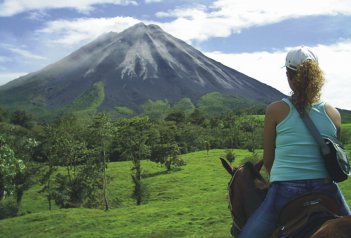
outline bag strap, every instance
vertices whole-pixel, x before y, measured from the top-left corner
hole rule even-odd
[[[292,104],[298,112],[299,113],[301,118],[305,124],[312,136],[318,144],[323,157],[328,156],[326,155],[330,154],[330,149],[319,132],[317,128],[307,112],[303,114],[302,115],[300,111],[299,112],[293,103]]]

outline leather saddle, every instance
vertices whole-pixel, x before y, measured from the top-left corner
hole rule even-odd
[[[332,219],[338,218],[340,216],[338,214],[341,208],[341,206],[338,201],[334,198],[324,193],[316,192],[312,192],[298,197],[288,202],[282,209],[279,216],[279,227],[275,231],[272,236],[272,238],[301,238],[308,237],[314,233],[325,221]]]

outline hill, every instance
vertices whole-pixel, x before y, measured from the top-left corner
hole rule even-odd
[[[60,238],[87,237],[85,238],[146,237],[160,238],[167,237],[202,237],[221,238],[230,237],[229,229],[231,224],[231,219],[227,204],[227,196],[226,187],[230,177],[222,167],[218,158],[224,154],[224,150],[211,150],[208,154],[204,151],[187,154],[181,157],[188,163],[179,170],[175,170],[170,173],[166,173],[164,168],[150,162],[144,161],[143,165],[144,171],[143,180],[147,187],[148,198],[145,204],[137,207],[131,197],[132,184],[130,176],[131,162],[122,162],[110,163],[109,172],[113,179],[109,187],[109,196],[114,208],[107,212],[94,209],[59,209],[48,211],[46,199],[37,195],[38,187],[34,188],[25,195],[22,207],[22,211],[29,214],[15,218],[0,220],[0,237],[13,238],[46,238],[50,237]],[[351,204],[351,181],[349,180],[340,185],[349,204]],[[240,164],[250,153],[244,150],[235,150],[236,160],[235,164]]]
[[[144,161],[142,165],[143,169],[143,182],[147,187],[147,200],[140,206],[136,206],[134,201],[131,197],[133,187],[130,175],[131,162],[122,162],[110,163],[109,172],[113,179],[109,187],[109,196],[113,209],[107,212],[101,210],[80,208],[47,210],[47,202],[43,194],[38,194],[39,187],[35,187],[25,194],[22,204],[22,210],[26,215],[15,218],[0,220],[1,237],[25,237],[29,238],[60,237],[85,237],[89,238],[128,237],[230,237],[229,228],[232,220],[227,206],[226,187],[230,177],[223,168],[218,158],[224,155],[224,150],[211,150],[208,154],[204,151],[183,155],[182,157],[188,164],[167,174],[165,168],[151,162]],[[238,162],[249,154],[246,150],[235,150]]]
[[[172,104],[183,98],[189,98],[195,103],[203,96],[208,93],[215,92],[244,98],[256,102],[267,103],[285,96],[277,90],[209,58],[191,46],[165,32],[159,26],[140,23],[120,33],[109,32],[103,35],[59,61],[40,70],[14,80],[5,85],[0,87],[0,104],[6,107],[22,109],[26,109],[35,113],[44,113],[48,111],[67,109],[92,110],[112,110],[116,107],[126,107],[141,111],[139,106],[147,100],[162,100],[166,99]],[[82,103],[83,99],[88,103]]]

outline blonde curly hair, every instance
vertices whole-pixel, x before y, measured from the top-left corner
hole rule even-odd
[[[304,63],[298,66],[296,71],[287,68],[288,72],[291,76],[292,94],[292,101],[300,113],[304,114],[305,110],[309,107],[314,103],[319,101],[321,96],[321,90],[324,84],[325,80],[323,71],[319,68],[318,62],[311,60],[306,60]]]

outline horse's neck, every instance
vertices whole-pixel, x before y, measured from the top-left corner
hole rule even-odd
[[[262,202],[263,201],[265,192],[258,188],[256,185],[261,182],[262,183],[258,178],[254,178],[250,175],[246,175],[248,176],[245,176],[245,183],[243,183],[243,188],[240,190],[243,191],[243,202],[245,209],[245,213],[246,213],[248,217],[255,211]]]

